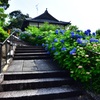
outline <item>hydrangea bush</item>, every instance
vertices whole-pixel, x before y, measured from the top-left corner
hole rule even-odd
[[[100,84],[99,86],[100,78],[100,40],[98,34],[97,36],[95,32],[92,33],[89,29],[85,31],[77,30],[77,29],[73,31],[70,29],[66,30],[62,29],[51,28],[49,27],[45,29],[42,29],[45,27],[38,29],[38,32],[36,32],[33,30],[29,28],[26,30],[31,33],[30,34],[29,36],[32,38],[32,36],[36,39],[35,43],[38,44],[38,43],[42,45],[47,51],[47,53],[49,53],[53,56],[55,60],[57,60],[60,65],[65,69],[70,71],[70,75],[76,80],[79,80],[87,86],[89,87],[91,80],[92,82],[92,87],[96,92],[100,93]],[[20,37],[25,39],[25,34],[20,36]],[[27,38],[28,40],[31,38]],[[28,32],[27,34],[29,34]]]

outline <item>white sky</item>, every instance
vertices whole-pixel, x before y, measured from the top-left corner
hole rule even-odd
[[[24,14],[29,14],[29,16],[33,18],[37,16],[38,15],[42,14],[45,10],[47,8],[49,13],[56,18],[61,21],[65,21],[67,22],[71,21],[72,25],[76,25],[80,28],[79,29],[85,30],[88,29],[92,29],[90,30],[94,31],[98,29],[100,29],[100,0],[11,0],[9,1],[10,5],[10,6],[5,12],[9,14],[11,12],[15,10],[19,10]],[[36,6],[38,3],[38,13],[36,7]]]

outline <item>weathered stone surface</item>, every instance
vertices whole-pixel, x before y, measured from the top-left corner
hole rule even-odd
[[[0,73],[0,82],[1,84],[4,79],[4,74],[2,73]]]
[[[0,73],[0,91],[4,90],[3,89],[1,83],[3,82],[4,78],[4,74],[2,73]]]

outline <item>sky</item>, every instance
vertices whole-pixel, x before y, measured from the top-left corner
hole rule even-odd
[[[71,21],[72,25],[77,25],[79,28],[80,29],[84,31],[87,29],[91,29],[92,32],[94,32],[98,29],[100,29],[100,0],[11,0],[9,1],[10,7],[4,12],[8,14],[11,12],[16,10],[20,10],[23,14],[29,14],[29,16],[33,18],[43,13],[46,9],[47,8],[49,13],[54,17],[60,21],[64,21],[68,22]]]

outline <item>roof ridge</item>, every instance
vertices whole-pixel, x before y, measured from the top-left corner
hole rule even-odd
[[[46,7],[46,9],[45,12],[34,18],[31,20],[36,20],[40,19],[38,20],[43,19],[47,20],[58,21],[56,22],[60,21],[58,20],[51,15],[48,11]]]

